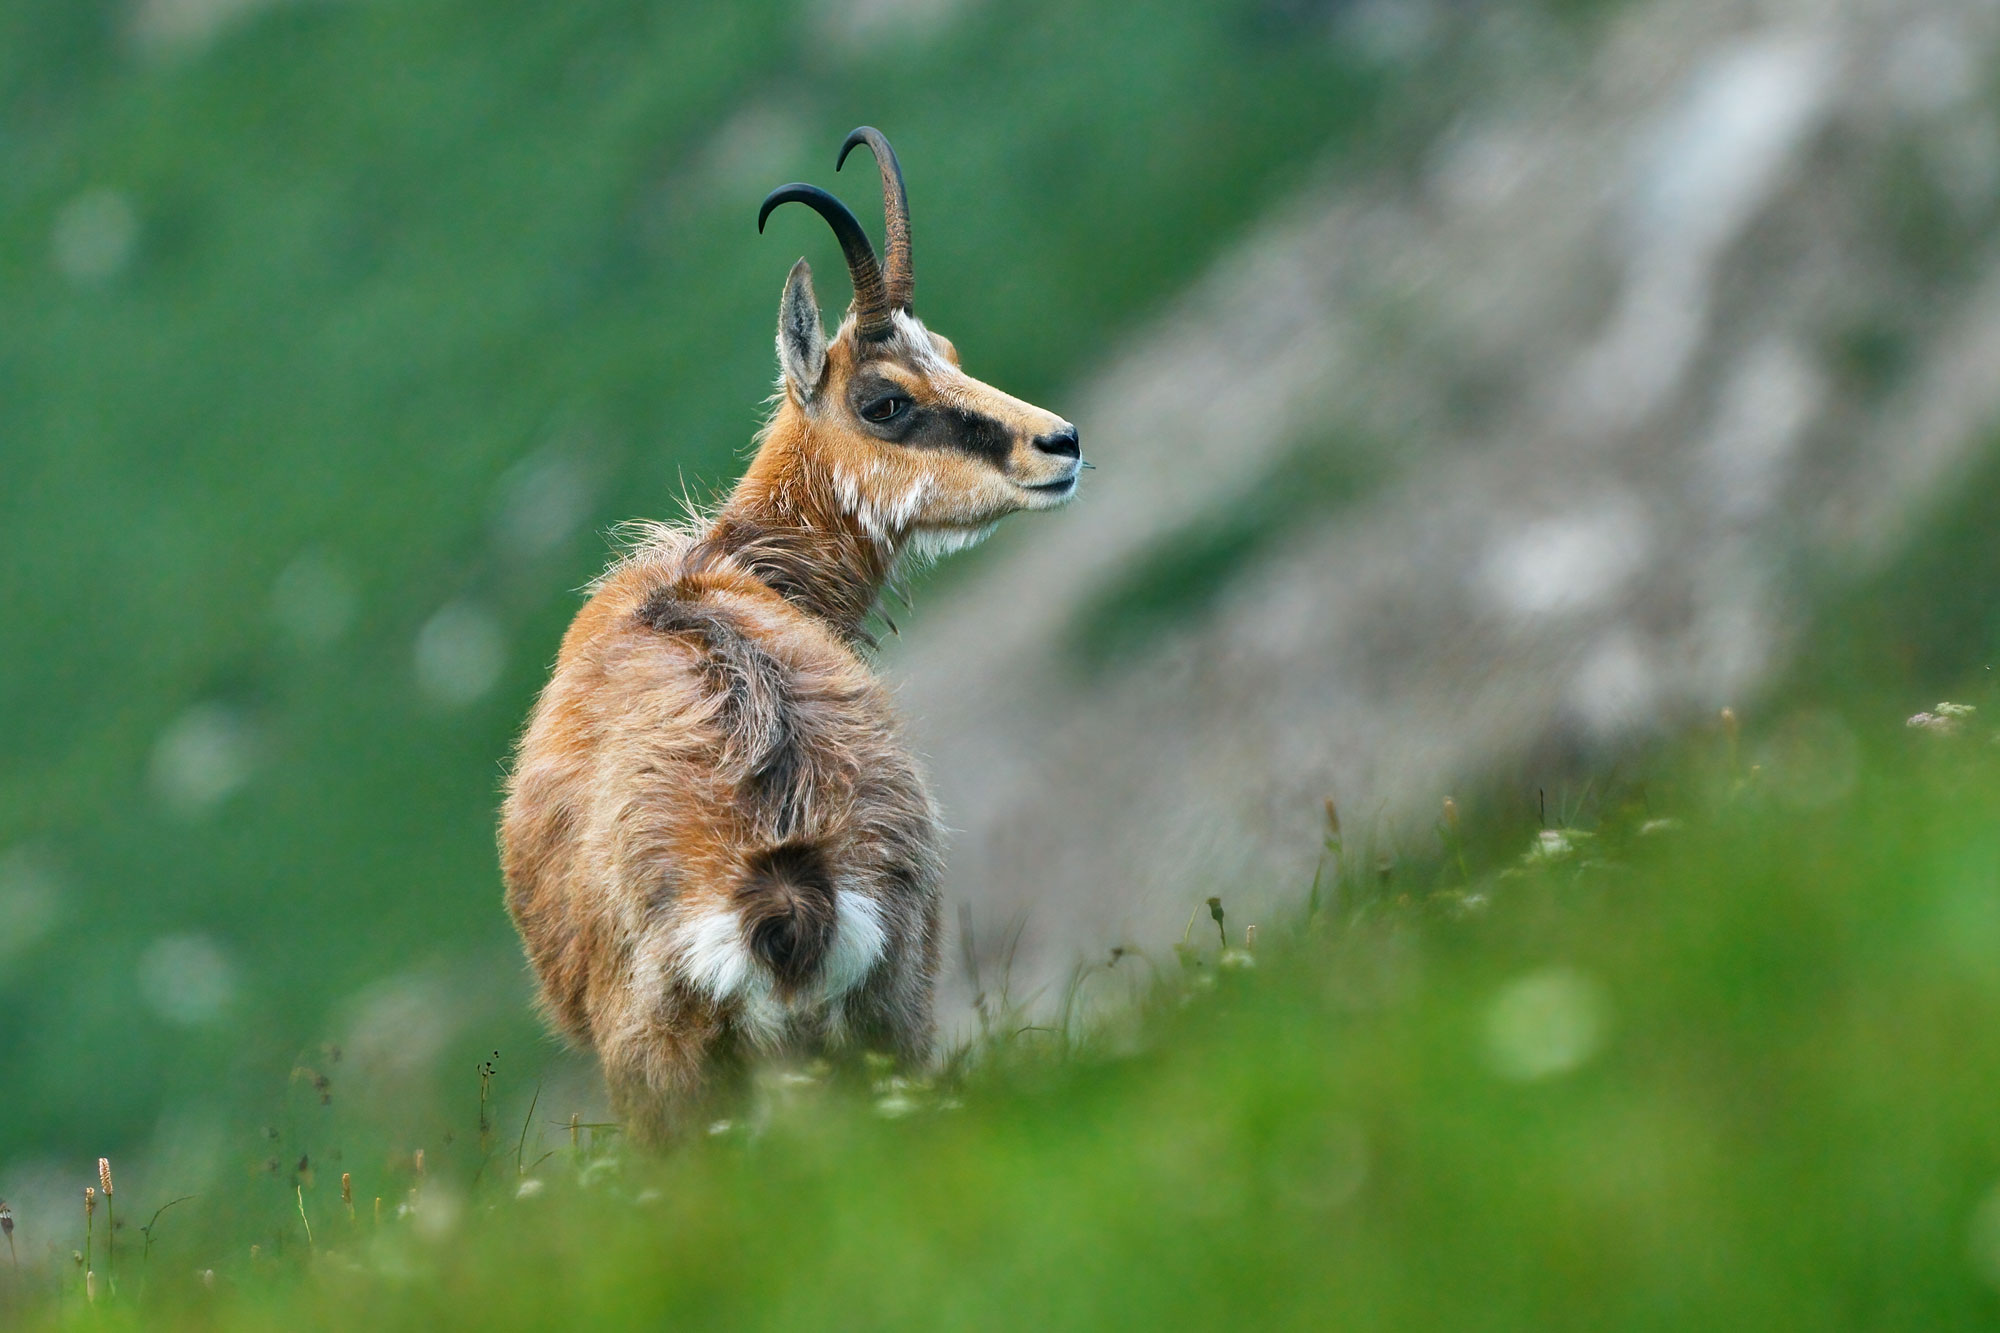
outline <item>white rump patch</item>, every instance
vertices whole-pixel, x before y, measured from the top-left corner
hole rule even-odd
[[[885,953],[888,940],[878,905],[870,897],[855,891],[842,889],[836,894],[836,927],[833,941],[822,963],[818,989],[826,999],[837,998],[858,987],[874,969]]]
[[[688,984],[719,1001],[742,995],[757,978],[758,971],[736,914],[724,907],[705,911],[684,924],[681,931],[683,945],[677,970]]]
[[[835,932],[813,984],[790,998],[778,995],[772,976],[750,950],[739,916],[727,908],[711,908],[687,920],[680,929],[680,948],[675,970],[684,982],[720,1003],[735,1002],[744,1032],[760,1045],[779,1042],[797,1017],[823,1008],[863,984],[886,953],[888,937],[879,906],[864,893],[843,889],[836,892]]]

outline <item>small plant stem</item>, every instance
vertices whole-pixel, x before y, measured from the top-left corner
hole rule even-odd
[[[1344,879],[1344,842],[1341,821],[1335,801],[1329,796],[1324,799],[1324,811],[1326,830],[1322,843],[1322,856],[1315,869],[1314,883],[1309,903],[1309,919],[1321,910],[1321,873],[1329,856],[1332,862],[1332,875],[1327,885],[1328,909],[1335,907]]]
[[[517,1155],[516,1160],[517,1176],[524,1174],[524,1166],[525,1140],[539,1102],[541,1085],[539,1081],[534,1094],[517,1143]]]
[[[1443,821],[1440,827],[1443,840],[1454,861],[1462,883],[1470,883],[1470,877],[1465,858],[1460,816],[1456,801],[1448,795],[1443,801]]]
[[[482,1159],[491,1154],[492,1125],[491,1112],[491,1083],[497,1072],[497,1058],[499,1053],[496,1049],[490,1059],[481,1063],[479,1070],[480,1076],[479,1115],[478,1125]]]
[[[309,1253],[314,1249],[314,1242],[309,1220],[303,1202],[303,1185],[295,1185],[295,1193],[297,1200],[298,1210],[305,1232]]]
[[[179,1204],[191,1200],[195,1195],[178,1197],[161,1206],[141,1230],[144,1241],[142,1249],[142,1262],[149,1262],[151,1246],[154,1240],[154,1230],[160,1218],[166,1211]]]
[[[1080,965],[1073,970],[1062,1002],[1057,1030],[1062,1039],[1063,1052],[1066,1056],[1071,1050],[1072,1021],[1077,997],[1084,983],[1095,969],[1095,964]]]

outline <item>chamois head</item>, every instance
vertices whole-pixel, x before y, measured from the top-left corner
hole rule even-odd
[[[842,144],[836,171],[854,147],[866,143],[878,163],[884,198],[886,253],[883,264],[852,212],[830,193],[802,182],[784,185],[767,196],[758,215],[759,231],[778,205],[796,201],[812,207],[830,225],[843,249],[854,291],[852,306],[830,341],[824,332],[807,262],[802,257],[791,270],[781,301],[777,341],[783,396],[768,440],[784,440],[824,473],[841,506],[881,542],[947,551],[975,540],[1000,518],[1018,510],[1054,508],[1073,497],[1082,465],[1076,428],[1053,413],[1019,400],[963,373],[953,343],[926,328],[913,312],[913,276],[907,203],[899,162],[886,139],[874,128],[856,128]]]

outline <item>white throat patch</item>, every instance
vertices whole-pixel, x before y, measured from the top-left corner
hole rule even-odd
[[[919,528],[909,533],[904,549],[906,558],[923,565],[934,564],[948,556],[975,546],[990,536],[997,526],[997,522],[971,527]]]

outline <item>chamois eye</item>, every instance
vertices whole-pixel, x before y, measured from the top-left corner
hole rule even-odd
[[[911,399],[898,395],[890,395],[874,401],[862,409],[862,416],[868,421],[879,424],[888,422],[900,416],[910,405]]]

